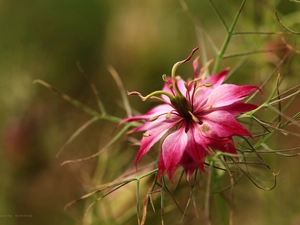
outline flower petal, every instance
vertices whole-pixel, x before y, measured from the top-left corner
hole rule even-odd
[[[159,126],[156,127],[146,132],[149,136],[145,137],[145,136],[142,138],[140,148],[136,157],[136,159],[135,163],[137,164],[141,157],[145,155],[156,142],[158,142],[161,137],[171,128],[176,125],[177,121],[176,122],[170,123],[171,122],[160,123]]]
[[[193,160],[194,162],[198,167],[200,169],[204,172],[204,163],[206,155],[205,144],[206,141],[202,139],[206,137],[203,137],[199,136],[199,129],[196,127],[198,126],[194,126],[190,128],[187,134],[188,134],[188,143],[186,149],[186,151]]]
[[[206,137],[215,138],[221,137],[222,138],[227,137],[231,137],[235,135],[242,136],[247,136],[252,137],[252,136],[249,131],[238,122],[233,115],[228,112],[224,111],[221,111],[217,110],[219,111],[214,111],[206,115],[201,116],[201,121],[204,123],[201,125],[201,129],[203,133]]]
[[[229,69],[226,69],[222,71],[217,74],[214,75],[209,77],[203,81],[204,85],[205,83],[209,83],[213,84],[212,87],[212,89],[214,89],[222,84],[227,75],[228,75]]]
[[[169,76],[165,78],[168,80],[166,80],[162,89],[164,91],[169,93],[173,95],[174,94],[170,88],[170,85],[172,85],[172,78]],[[163,94],[162,97],[166,102],[170,103],[170,101],[169,97]]]
[[[188,136],[185,132],[185,129],[186,128],[182,127],[172,133],[165,138],[162,144],[162,152],[161,152],[163,159],[164,165],[167,173],[170,180],[172,180],[173,175],[180,161],[184,151],[187,145]]]
[[[210,139],[210,147],[214,148],[222,152],[226,152],[232,154],[237,154],[232,138],[221,138],[223,139],[217,138],[219,139]]]
[[[252,104],[240,102],[238,102],[233,104],[232,104],[228,106],[220,107],[212,109],[215,110],[213,111],[218,110],[226,111],[228,112],[235,116],[241,113],[250,111],[255,109],[259,106]]]
[[[229,69],[227,69],[215,75],[211,76],[206,79],[202,81],[200,80],[198,83],[201,87],[197,89],[194,95],[193,105],[195,110],[199,110],[201,106],[205,104],[213,90],[220,86],[224,80],[227,75],[229,71]],[[212,86],[208,87],[202,86],[204,84],[212,84]],[[194,90],[191,90],[190,93],[192,96],[192,91]]]
[[[153,108],[146,113],[142,115],[133,116],[125,119],[121,120],[119,124],[122,124],[126,122],[130,122],[144,120],[149,120],[151,117],[162,114],[165,114],[173,110],[173,107],[167,104],[162,104]]]
[[[187,180],[190,180],[191,177],[197,167],[197,165],[187,152],[185,151],[183,154],[183,155],[180,161],[180,165],[184,168],[185,171],[187,176]]]
[[[180,76],[176,76],[176,82],[179,90],[183,96],[186,96],[187,90],[185,86],[185,82]],[[176,95],[176,90],[173,86],[173,90],[170,89],[170,85],[174,86],[173,83],[172,79],[171,77],[167,77],[167,82],[165,82],[163,89],[163,91],[167,92],[173,95]],[[163,94],[162,97],[166,102],[170,103],[170,101],[169,97]]]
[[[199,73],[198,68],[199,70],[199,66],[198,59],[199,61],[199,56],[195,58],[193,62],[194,77],[194,79],[198,78],[199,77]]]
[[[128,134],[136,132],[145,131],[153,128],[158,126],[163,122],[169,122],[167,121],[165,115],[173,110],[173,108],[167,104],[163,104],[155,107],[151,110],[146,113],[147,114],[135,116],[127,118],[122,120],[119,124],[120,125],[126,122],[133,122],[142,120],[146,120],[146,122],[140,126],[136,127],[128,132],[127,131]],[[169,119],[176,119],[178,116],[175,114],[171,114],[171,118]],[[156,116],[159,116],[156,120],[152,121],[149,120],[154,117]]]
[[[207,107],[211,107],[215,108],[218,107],[227,106],[237,102],[243,99],[247,96],[252,92],[259,89],[259,87],[255,86],[246,85],[242,86],[239,86],[231,84],[223,84],[214,89],[211,93],[206,104]]]
[[[187,89],[185,85],[186,82],[182,79],[178,77],[176,77],[177,79],[177,85],[179,90],[183,96],[186,96],[187,92]]]

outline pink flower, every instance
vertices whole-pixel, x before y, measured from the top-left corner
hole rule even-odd
[[[212,149],[227,153],[236,154],[236,150],[232,138],[234,136],[245,136],[252,137],[249,131],[238,122],[235,117],[239,114],[245,112],[255,109],[256,105],[240,102],[246,97],[255,90],[260,89],[256,86],[247,85],[239,86],[231,84],[222,84],[229,70],[227,69],[217,74],[204,79],[204,71],[202,70],[198,74],[198,64],[197,59],[193,62],[194,72],[194,79],[187,82],[175,75],[176,68],[183,63],[189,61],[193,54],[199,48],[195,48],[187,59],[179,62],[173,66],[171,77],[163,76],[164,86],[162,90],[154,92],[144,97],[139,92],[134,92],[128,93],[139,95],[144,101],[150,98],[159,100],[163,103],[155,107],[143,115],[130,117],[121,121],[120,123],[144,120],[145,122],[129,132],[144,132],[136,159],[136,164],[151,148],[156,143],[163,138],[158,166],[158,177],[160,177],[165,170],[170,180],[171,180],[176,169],[180,164],[185,170],[189,179],[197,167],[204,172],[204,164],[207,152],[212,155],[214,154]]]

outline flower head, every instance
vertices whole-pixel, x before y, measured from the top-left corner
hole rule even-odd
[[[158,176],[160,177],[165,170],[170,180],[171,180],[176,169],[180,164],[185,170],[189,178],[197,167],[204,172],[204,164],[207,153],[214,155],[212,149],[227,153],[236,154],[236,150],[232,138],[234,136],[245,136],[252,137],[249,131],[238,122],[235,117],[239,114],[245,112],[255,109],[256,105],[240,102],[246,97],[259,87],[247,85],[239,86],[231,84],[222,84],[229,71],[228,69],[205,79],[203,70],[198,71],[198,64],[197,59],[193,62],[194,72],[194,78],[187,82],[175,74],[177,67],[183,63],[189,61],[193,54],[198,48],[195,48],[188,58],[175,64],[170,77],[163,76],[164,86],[162,90],[154,92],[144,97],[139,92],[134,92],[128,93],[139,95],[144,101],[150,98],[159,100],[163,103],[155,107],[143,115],[130,117],[121,121],[121,123],[142,120],[146,122],[130,131],[131,132],[144,132],[136,159],[136,164],[151,148],[157,142],[162,139],[161,149],[158,166]]]

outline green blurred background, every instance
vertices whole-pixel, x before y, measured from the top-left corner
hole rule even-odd
[[[166,0],[62,0],[58,1],[52,0],[0,0],[0,66],[1,70],[0,97],[1,108],[0,115],[1,138],[0,147],[0,224],[10,225],[19,224],[25,225],[30,224],[136,224],[134,186],[129,186],[123,191],[115,192],[118,197],[105,202],[110,208],[114,208],[117,201],[122,209],[112,213],[112,218],[94,215],[93,222],[82,222],[85,203],[79,203],[64,212],[63,207],[68,202],[88,192],[92,186],[113,180],[125,170],[134,167],[134,158],[138,148],[126,145],[126,141],[120,142],[99,158],[80,163],[59,166],[65,160],[83,157],[98,151],[98,146],[104,146],[116,133],[117,128],[116,124],[103,121],[96,123],[84,131],[59,157],[55,158],[57,152],[75,130],[91,117],[66,102],[61,98],[38,84],[33,84],[33,80],[39,79],[43,80],[94,109],[98,106],[88,83],[77,67],[78,62],[97,88],[101,99],[108,112],[121,118],[125,116],[118,88],[108,71],[106,66],[111,65],[118,71],[126,89],[131,91],[136,90],[146,94],[160,88],[162,84],[161,75],[169,72],[174,63],[185,58],[195,46],[200,45],[201,33],[196,27],[200,24],[219,49],[226,36],[225,30],[213,10],[208,0],[186,0],[185,2],[190,11],[186,12],[180,1]],[[234,213],[234,224],[287,224],[296,225],[300,224],[299,158],[286,158],[275,156],[268,158],[270,164],[280,173],[277,187],[271,192],[261,191],[244,178],[236,187]],[[284,31],[277,21],[274,12],[278,11],[280,17],[285,24],[292,29],[300,31],[300,4],[284,0],[263,1],[247,1],[237,25],[236,31]],[[282,50],[272,53],[258,54],[248,57],[237,57],[224,60],[221,68],[230,67],[237,69],[228,81],[236,83],[260,85],[272,71],[286,52]],[[282,44],[281,36],[297,49],[297,35],[238,35],[233,37],[227,52],[232,53],[249,51],[256,49],[276,48]],[[299,82],[299,56],[292,53],[279,70],[286,78],[282,84],[283,90],[293,86]],[[216,0],[215,4],[227,24],[231,23],[239,7],[241,0],[227,1]],[[269,142],[274,149],[296,147],[299,140],[291,137],[279,137]],[[166,211],[166,224],[177,224],[180,218],[178,209]],[[152,105],[142,104],[139,98],[132,96],[130,100],[132,107],[142,113]],[[207,52],[207,60],[217,58],[208,40],[205,37],[201,49]],[[186,78],[192,74],[191,64],[185,64],[178,70]],[[148,224],[161,224],[159,215],[149,214]],[[184,223],[189,224],[198,224],[202,219],[194,219],[192,212]],[[294,104],[287,113],[290,117],[299,110],[299,104]],[[219,217],[212,214],[212,224],[221,224]],[[247,58],[240,67],[237,65]],[[274,81],[269,86],[274,88]],[[202,207],[200,200],[197,206]]]

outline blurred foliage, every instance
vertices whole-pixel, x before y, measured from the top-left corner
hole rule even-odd
[[[32,83],[34,79],[41,79],[92,108],[97,109],[97,103],[88,82],[77,67],[78,62],[97,88],[101,99],[109,114],[121,117],[125,116],[118,88],[106,67],[111,64],[118,72],[127,90],[139,90],[143,95],[162,87],[161,75],[169,72],[174,63],[185,58],[198,44],[207,56],[202,55],[200,61],[216,60],[216,55],[209,39],[213,40],[217,48],[221,47],[226,35],[225,30],[215,13],[209,1],[191,0],[182,1],[136,0],[111,1],[105,0],[23,0],[1,0],[0,5],[0,66],[1,70],[0,101],[2,108],[0,115],[1,138],[0,147],[1,182],[0,187],[0,223],[8,225],[21,224],[82,224],[84,210],[90,202],[77,203],[64,212],[64,204],[90,191],[93,186],[112,181],[134,167],[134,158],[137,151],[137,146],[128,146],[126,139],[112,146],[98,158],[83,162],[59,166],[63,161],[91,155],[106,144],[119,130],[115,123],[100,120],[87,129],[55,159],[56,154],[73,132],[91,117],[67,103],[46,89]],[[280,171],[277,187],[269,192],[259,190],[244,177],[234,188],[234,224],[288,224],[295,225],[300,223],[299,211],[300,203],[296,200],[299,195],[299,158],[285,158],[277,156],[266,156],[268,163]],[[260,85],[265,81],[288,51],[283,43],[282,38],[296,49],[300,49],[298,36],[289,34],[243,34],[233,36],[225,54],[235,54],[268,49],[278,49],[271,52],[234,57],[229,57],[223,61],[220,68],[231,67],[234,72],[229,79],[231,83]],[[275,10],[286,26],[295,31],[300,32],[300,4],[286,0],[247,1],[234,32],[256,31],[265,32],[286,32],[276,19]],[[128,185],[98,204],[85,219],[83,224],[136,224],[135,185]],[[283,78],[280,87],[283,91],[299,83],[299,56],[292,51],[278,70]],[[229,26],[240,6],[241,0],[227,1],[214,0],[214,4]],[[268,145],[275,149],[285,149],[298,146],[299,137],[281,135],[268,141]],[[205,185],[200,183],[198,196],[199,218],[195,217],[192,207],[182,224],[199,224],[202,220],[202,202]],[[173,203],[171,197],[167,196],[168,204],[165,211],[165,225],[179,222],[182,215]],[[142,103],[139,98],[129,97],[134,110],[143,112],[151,106]],[[265,86],[262,97],[254,100],[261,104],[275,86],[276,79]],[[189,187],[176,190],[176,195],[187,196],[179,200],[179,205],[184,208],[189,194]],[[159,211],[156,215],[149,209],[147,224],[160,224]],[[146,194],[153,180],[149,178],[141,181],[141,197]],[[221,218],[217,208],[211,207],[212,224],[220,224]],[[192,66],[188,64],[180,67],[179,73],[186,77],[192,75]],[[299,105],[293,104],[285,113],[291,117],[299,111]],[[143,161],[152,160],[158,158],[153,150]],[[299,127],[290,126],[290,131],[299,132]],[[25,219],[14,215],[32,215]],[[218,195],[214,195],[211,200],[218,202]],[[269,118],[270,114],[262,114],[260,118]],[[186,3],[187,12],[181,4]],[[4,215],[13,215],[9,219]]]

